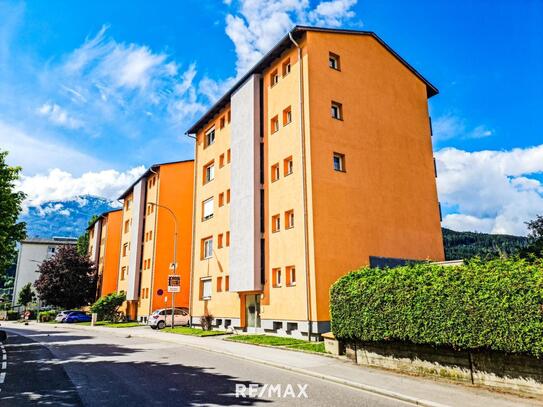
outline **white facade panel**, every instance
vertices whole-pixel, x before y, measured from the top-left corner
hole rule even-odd
[[[260,265],[260,143],[261,136],[260,109],[260,75],[252,75],[231,97],[231,152],[233,158],[231,164],[231,173],[236,175],[231,178],[230,222],[231,241],[229,256],[230,284],[229,290],[235,292],[261,290]]]
[[[133,188],[132,217],[132,223],[130,233],[130,249],[126,300],[137,300],[139,292],[139,276],[141,263],[142,238],[145,207],[146,178],[142,178]]]

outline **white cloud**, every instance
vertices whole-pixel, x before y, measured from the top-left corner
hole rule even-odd
[[[534,218],[539,214],[543,214],[543,186],[537,177],[543,174],[543,144],[529,148],[518,148],[507,151],[487,151],[469,152],[453,148],[445,148],[435,153],[438,171],[438,188],[441,203],[449,207],[456,208],[458,213],[449,214],[444,217],[443,226],[458,230],[469,230],[485,232],[524,235],[527,231],[525,222]]]
[[[226,18],[226,33],[234,43],[237,57],[236,69],[238,78],[248,70],[283,36],[296,24],[309,24],[324,25],[332,27],[338,27],[356,16],[352,8],[358,0],[341,0],[321,1],[312,9],[309,0],[240,0],[236,2],[226,2],[227,6],[232,3],[239,5],[237,13],[228,14]]]
[[[12,165],[22,166],[25,173],[30,174],[42,171],[57,167],[61,167],[67,171],[76,172],[92,168],[102,168],[107,165],[100,160],[87,154],[57,141],[51,140],[42,132],[37,135],[30,135],[29,132],[22,129],[18,126],[11,125],[0,120],[0,145],[2,149],[9,151],[8,162]]]
[[[469,139],[483,138],[492,136],[494,132],[482,124],[470,129],[466,124],[465,120],[456,115],[448,114],[433,120],[433,129],[434,139],[437,141],[446,141],[454,138]]]
[[[17,185],[17,189],[26,193],[25,207],[36,206],[49,201],[62,201],[72,199],[76,199],[82,195],[89,195],[102,197],[111,200],[115,200],[137,179],[144,173],[145,169],[142,165],[124,172],[120,172],[115,170],[107,170],[96,172],[87,172],[78,177],[74,176],[70,173],[57,168],[51,170],[46,174],[39,174],[32,176],[22,176]],[[62,210],[62,208],[57,208],[53,207],[49,210]],[[78,203],[82,205],[83,201]]]
[[[79,120],[70,116],[67,111],[55,103],[45,103],[36,110],[41,115],[46,117],[53,123],[67,128],[76,129],[82,127],[82,122]]]
[[[64,208],[64,207],[65,206],[60,203],[52,204],[54,203],[50,203],[42,207],[40,206],[36,207],[37,213],[37,215],[41,217],[45,217],[48,215],[55,213],[68,217],[71,213],[69,209]]]

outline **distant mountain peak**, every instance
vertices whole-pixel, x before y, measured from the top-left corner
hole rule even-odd
[[[59,235],[73,237],[77,237],[84,232],[91,217],[119,207],[119,203],[105,198],[89,195],[81,195],[66,200],[50,201],[34,206],[29,206],[26,212],[20,216],[20,220],[27,223],[27,233],[28,237],[37,237],[48,238]]]

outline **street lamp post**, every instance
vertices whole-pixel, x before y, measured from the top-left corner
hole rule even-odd
[[[172,264],[173,266],[173,275],[176,275],[177,263],[176,261],[177,257],[177,248],[178,226],[177,218],[174,213],[169,207],[151,202],[148,202],[149,205],[153,205],[157,207],[162,208],[168,211],[172,215],[174,222],[174,239],[173,260]],[[176,293],[172,292],[171,313],[171,328],[174,329],[174,313],[175,308],[174,297]]]

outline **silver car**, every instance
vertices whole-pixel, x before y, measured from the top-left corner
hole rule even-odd
[[[171,326],[171,308],[165,308],[156,310],[149,316],[148,321],[148,325],[153,329],[162,329],[167,326]],[[180,326],[178,325],[187,326],[189,323],[189,312],[188,308],[174,308],[174,325]]]

